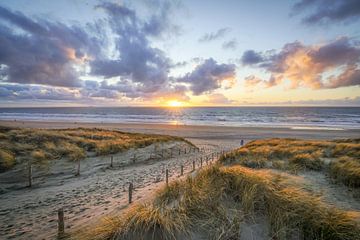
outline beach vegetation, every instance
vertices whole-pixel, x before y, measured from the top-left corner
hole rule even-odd
[[[241,239],[242,227],[248,223],[254,224],[260,218],[263,229],[269,227],[268,237],[272,239],[293,239],[297,236],[302,236],[306,239],[338,240],[342,239],[353,240],[360,238],[359,216],[354,212],[341,210],[323,201],[320,197],[309,192],[288,179],[290,175],[281,175],[265,170],[256,170],[240,166],[217,166],[201,169],[196,176],[173,182],[158,191],[152,201],[145,203],[137,203],[120,215],[112,217],[108,217],[101,223],[87,231],[77,233],[77,237],[81,239],[190,239],[195,234],[206,239]]]
[[[182,141],[193,146],[194,145],[182,138],[163,135],[150,134],[128,133],[112,130],[108,130],[95,128],[89,129],[85,128],[67,129],[38,129],[10,128],[0,127],[1,168],[3,171],[9,169],[15,165],[15,157],[20,160],[17,162],[28,161],[30,156],[35,164],[42,164],[52,160],[62,158],[74,161],[85,158],[91,152],[97,155],[102,155],[113,154],[127,150],[131,148],[136,148],[145,147],[155,143],[161,143],[169,141]]]
[[[276,138],[272,139],[257,140],[250,142],[244,146],[221,156],[219,161],[225,164],[238,164],[252,168],[273,168],[281,170],[287,170],[293,172],[297,172],[303,170],[328,171],[330,176],[335,179],[340,181],[349,186],[356,187],[360,187],[360,139],[320,140],[282,139]]]

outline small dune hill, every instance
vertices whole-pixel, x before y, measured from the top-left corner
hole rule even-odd
[[[117,215],[105,218],[104,221],[84,231],[74,233],[75,239],[170,239],[174,240],[187,239],[252,239],[263,240],[267,239],[290,240],[310,239],[325,240],[360,240],[360,210],[356,207],[345,208],[334,201],[329,201],[323,193],[307,187],[305,183],[311,179],[299,173],[315,173],[315,178],[321,176],[325,188],[332,185],[336,186],[335,195],[347,200],[345,194],[347,188],[358,188],[360,143],[359,139],[351,140],[317,141],[289,139],[269,139],[253,141],[242,147],[221,156],[215,165],[201,168],[184,179],[174,181],[156,192],[154,198],[144,203],[136,203]],[[326,173],[337,181],[326,181]],[[351,198],[348,203],[357,203],[358,199]],[[310,182],[312,186],[318,183]]]
[[[196,176],[190,176],[183,180],[173,182],[157,192],[154,200],[149,203],[140,203],[133,206],[120,216],[106,218],[102,223],[76,235],[75,239],[281,239],[326,239],[337,240],[344,239],[351,240],[360,239],[359,213],[352,211],[344,211],[322,201],[322,198],[302,189],[295,176],[274,173],[268,170],[255,170],[239,166],[226,167],[217,165],[199,171]]]
[[[245,146],[222,156],[220,162],[227,164],[240,164],[247,167],[254,168],[271,168],[296,172],[300,170],[305,170],[324,171],[330,175],[334,180],[341,182],[350,187],[360,188],[360,139],[331,140],[331,141],[321,140],[274,139],[266,139],[264,140],[256,140],[249,143]]]
[[[34,164],[39,164],[56,159],[63,158],[74,161],[85,158],[90,153],[98,155],[114,154],[132,148],[144,147],[158,142],[177,141],[187,141],[182,138],[162,135],[131,133],[110,130],[81,128],[73,129],[56,129],[52,130],[36,129],[24,129],[0,127],[0,172],[8,170],[17,164],[31,160]]]

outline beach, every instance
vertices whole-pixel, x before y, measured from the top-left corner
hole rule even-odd
[[[23,178],[14,179],[15,174],[21,175],[24,169],[16,169],[0,174],[2,189],[7,188],[0,195],[0,215],[1,229],[6,239],[48,239],[55,236],[57,232],[57,210],[62,207],[65,212],[66,231],[75,231],[80,228],[84,228],[108,215],[120,212],[128,207],[128,182],[134,182],[134,202],[142,202],[151,197],[158,188],[164,186],[165,170],[168,169],[170,180],[180,178],[180,166],[184,165],[184,175],[191,173],[193,161],[199,167],[201,158],[205,166],[210,160],[215,161],[216,157],[212,155],[240,147],[241,139],[246,143],[254,139],[273,138],[333,139],[346,138],[356,138],[360,136],[360,130],[328,130],[277,128],[232,127],[218,126],[196,126],[156,124],[86,123],[61,122],[17,121],[0,121],[0,126],[27,128],[57,129],[80,128],[102,128],[126,132],[160,134],[183,137],[202,151],[192,150],[191,146],[181,142],[171,142],[157,146],[151,145],[145,148],[133,149],[112,155],[114,160],[113,167],[109,167],[110,161],[110,156],[99,156],[89,157],[82,161],[80,177],[74,177],[73,173],[76,165],[57,161],[46,170],[40,169],[35,169],[34,182],[35,186],[31,189],[25,187]],[[152,154],[157,152],[168,151],[170,148],[171,154],[150,160]],[[133,164],[127,164],[136,154],[137,161]]]

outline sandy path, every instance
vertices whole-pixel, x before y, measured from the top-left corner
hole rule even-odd
[[[332,183],[331,179],[323,172],[311,171],[304,172],[300,172],[299,176],[305,179],[304,186],[305,188],[316,192],[320,194],[325,202],[332,204],[341,209],[352,211],[360,211],[360,201],[358,198],[354,197],[354,193],[352,189],[340,183]]]
[[[169,170],[170,179],[176,179],[180,173],[180,165],[184,164],[184,172],[189,173],[192,169],[192,161],[213,152],[237,147],[228,142],[192,140],[199,147],[205,147],[204,152],[194,152],[178,155],[178,151],[174,149],[174,156],[150,160],[143,156],[155,153],[153,145],[148,147],[114,155],[114,168],[109,167],[109,156],[89,158],[83,161],[81,175],[75,178],[73,172],[74,164],[64,167],[64,161],[59,160],[60,164],[54,164],[50,170],[53,174],[47,177],[38,177],[34,179],[35,185],[32,189],[26,188],[10,191],[0,195],[0,231],[3,239],[48,239],[54,237],[57,232],[57,210],[63,206],[65,213],[67,231],[88,224],[90,220],[95,221],[100,217],[128,206],[128,182],[133,181],[135,189],[133,198],[136,202],[147,197],[156,189],[164,184],[165,169]],[[161,145],[158,151],[171,148],[176,149],[184,147],[183,143],[170,143]],[[136,152],[137,160],[135,164],[128,162]],[[198,159],[196,166],[200,165]],[[204,159],[203,165],[207,164]]]

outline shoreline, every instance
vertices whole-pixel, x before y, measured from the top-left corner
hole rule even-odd
[[[188,125],[156,123],[121,123],[99,122],[83,122],[61,121],[14,121],[0,120],[0,126],[11,127],[40,128],[49,129],[76,128],[80,127],[89,128],[98,128],[113,129],[128,132],[153,133],[156,134],[173,135],[188,138],[217,139],[249,139],[270,138],[277,137],[317,139],[346,138],[359,138],[360,134],[360,129],[344,129],[338,130],[323,128],[309,128],[305,127],[301,128],[292,128],[287,126],[283,127],[273,127],[255,126],[251,127],[245,126],[244,127],[230,126]]]

